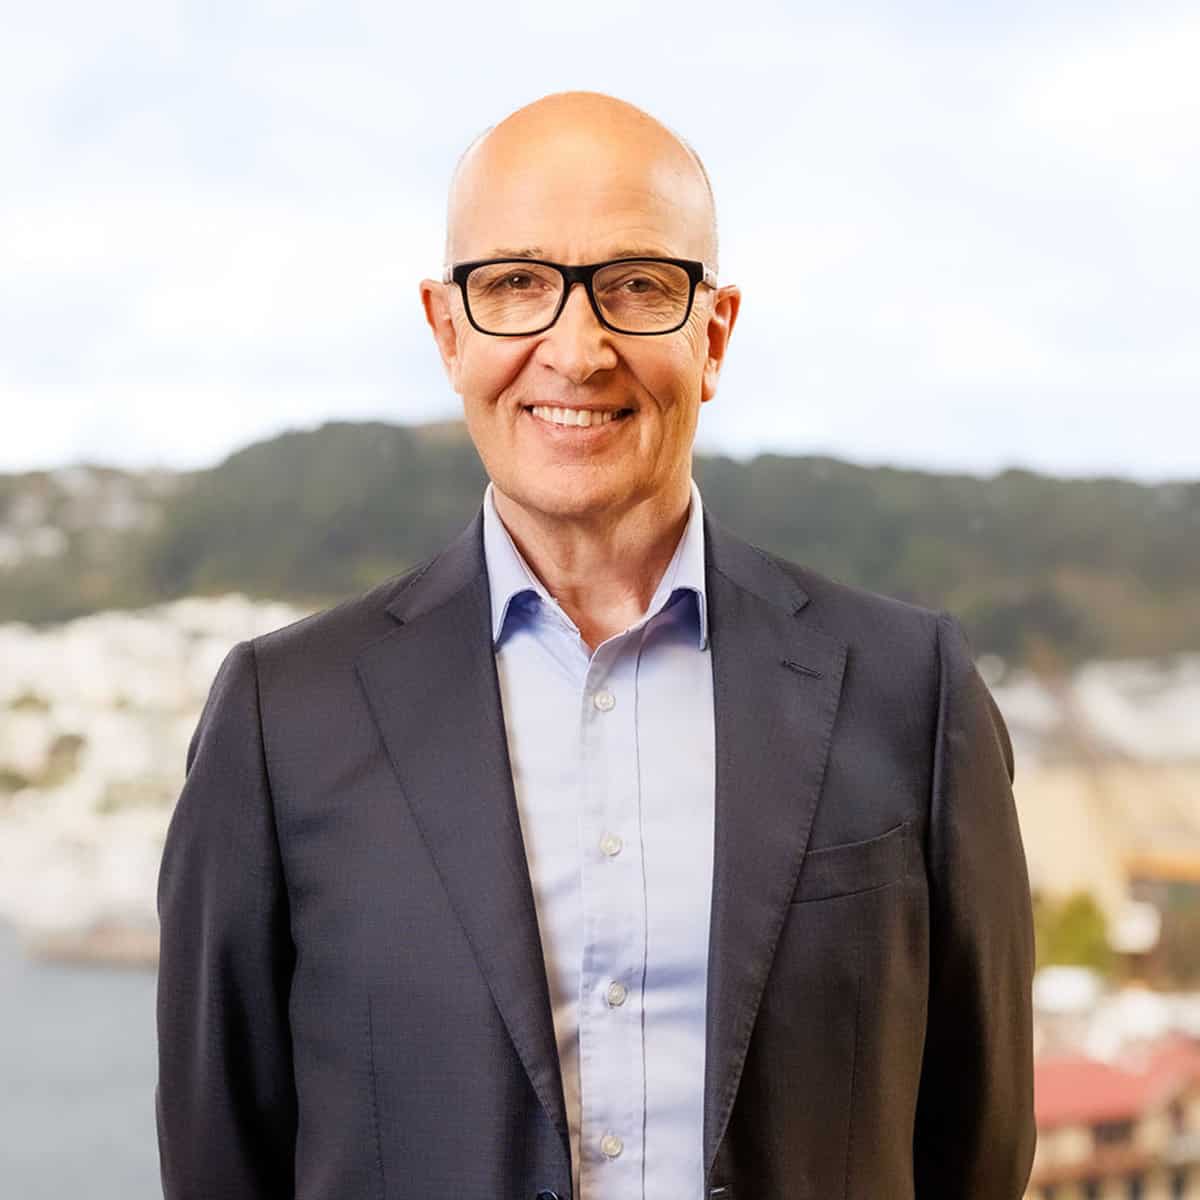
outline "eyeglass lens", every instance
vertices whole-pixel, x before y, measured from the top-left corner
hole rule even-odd
[[[564,284],[563,276],[553,267],[518,260],[476,267],[466,279],[467,300],[475,322],[487,332],[513,334],[540,330],[550,322],[560,302]],[[640,260],[612,264],[597,271],[593,278],[593,294],[606,321],[620,331],[640,333],[669,329],[681,323],[687,310],[691,287],[687,271],[671,264]]]

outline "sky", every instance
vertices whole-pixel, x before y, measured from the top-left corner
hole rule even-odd
[[[559,0],[414,5],[140,0],[26,5],[0,0],[0,471],[42,469],[83,461],[130,467],[206,467],[254,440],[339,419],[417,422],[462,416],[419,305],[418,280],[440,275],[446,186],[460,151],[483,129],[541,94],[576,87],[608,92],[638,105],[685,136],[703,157],[715,190],[721,242],[720,282],[740,285],[743,302],[714,401],[702,407],[695,450],[744,458],[762,452],[832,455],[855,462],[987,474],[1014,466],[1063,475],[1117,475],[1146,481],[1200,478],[1200,8],[1180,3],[779,4],[566,4]]]

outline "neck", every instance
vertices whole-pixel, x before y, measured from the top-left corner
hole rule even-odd
[[[690,469],[670,489],[622,511],[587,520],[549,514],[524,506],[492,485],[496,511],[531,570],[576,625],[590,649],[636,622],[645,613],[688,522],[691,494]]]

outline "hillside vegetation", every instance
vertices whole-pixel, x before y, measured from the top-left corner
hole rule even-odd
[[[1046,654],[1067,663],[1087,658],[1156,655],[1200,647],[1200,481],[1150,486],[1114,478],[1060,479],[1012,469],[990,478],[858,466],[830,458],[766,454],[744,463],[729,458],[696,456],[694,473],[710,512],[730,528],[769,550],[844,581],[924,605],[949,608],[963,619],[975,649],[1019,661]],[[378,422],[331,422],[314,431],[292,432],[246,447],[208,471],[141,473],[83,466],[0,477],[0,620],[52,622],[108,607],[132,607],[186,595],[238,591],[314,607],[337,602],[430,556],[464,526],[479,505],[487,477],[461,422],[412,427]]]

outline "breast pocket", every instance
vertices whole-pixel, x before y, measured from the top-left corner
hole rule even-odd
[[[811,849],[806,853],[791,903],[796,904],[877,889],[900,880],[908,872],[913,834],[913,817],[870,839]]]

